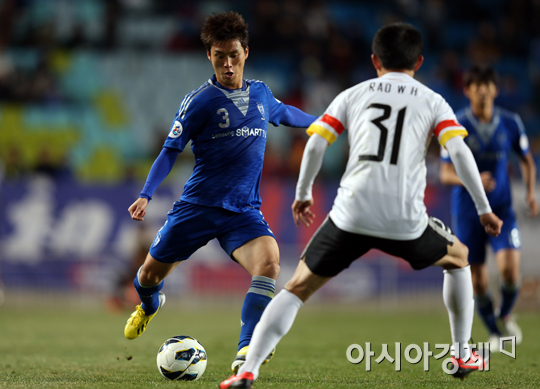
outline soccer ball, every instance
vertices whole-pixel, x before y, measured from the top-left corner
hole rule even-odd
[[[192,381],[196,380],[202,376],[206,368],[207,362],[207,356],[204,347],[195,339],[189,336],[175,336],[166,340],[160,348],[157,355],[157,366],[159,371],[164,378],[171,380],[181,380]]]

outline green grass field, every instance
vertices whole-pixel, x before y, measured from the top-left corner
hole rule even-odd
[[[168,303],[152,322],[144,335],[139,339],[128,341],[123,337],[123,327],[130,312],[111,314],[99,309],[26,308],[5,306],[0,308],[0,388],[147,388],[151,387],[174,388],[214,388],[230,375],[230,364],[235,355],[239,326],[240,303],[229,308],[217,306],[185,309],[179,303]],[[521,313],[519,317],[525,340],[518,348],[516,360],[501,354],[494,355],[491,362],[491,372],[472,373],[465,381],[453,379],[441,371],[442,359],[430,361],[431,371],[424,372],[422,363],[411,365],[402,356],[402,372],[396,372],[394,366],[387,361],[375,364],[383,343],[389,344],[390,356],[394,354],[394,342],[402,342],[402,353],[407,344],[430,342],[433,350],[435,343],[449,343],[449,325],[444,308],[418,313],[410,312],[386,313],[371,309],[318,306],[308,304],[300,313],[291,331],[278,346],[275,357],[267,366],[263,366],[255,388],[458,388],[466,387],[483,388],[540,388],[540,314]],[[166,337],[183,334],[193,336],[205,346],[208,354],[208,367],[203,377],[195,382],[174,382],[163,380],[156,367],[156,352]],[[347,347],[354,342],[363,346],[370,341],[376,354],[372,361],[372,372],[366,372],[365,361],[358,365],[351,364],[345,357]],[[484,340],[485,332],[477,320],[472,334],[477,341]]]

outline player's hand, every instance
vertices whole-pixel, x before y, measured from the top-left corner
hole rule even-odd
[[[481,179],[485,192],[491,192],[495,189],[496,185],[496,182],[492,175],[490,171],[485,171],[481,173],[480,172]]]
[[[480,215],[480,220],[481,224],[485,227],[485,231],[490,235],[496,237],[500,234],[503,223],[493,212]]]
[[[142,198],[138,198],[128,209],[128,213],[129,212],[133,220],[141,221],[144,220],[144,216],[146,215],[146,211],[145,210],[148,204],[148,200],[145,198],[140,197]]]
[[[536,217],[539,213],[539,207],[534,195],[534,194],[527,196],[527,203],[529,207],[530,211],[529,216],[532,217]]]
[[[307,227],[309,227],[313,222],[315,215],[310,209],[314,202],[313,199],[305,201],[299,201],[295,199],[294,203],[292,204],[292,208],[293,218],[295,223],[298,228],[299,224],[299,221]]]

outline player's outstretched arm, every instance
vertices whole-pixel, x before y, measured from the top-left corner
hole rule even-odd
[[[300,222],[308,227],[313,221],[315,214],[309,209],[313,204],[312,191],[312,187],[316,176],[320,170],[326,149],[329,145],[328,141],[319,135],[314,133],[307,142],[304,152],[301,165],[299,178],[296,189],[296,198],[292,206],[293,219],[298,227]]]
[[[479,216],[481,224],[485,227],[486,233],[492,236],[496,237],[500,234],[503,223],[494,213],[490,212]]]
[[[159,155],[154,162],[149,173],[144,187],[139,197],[128,209],[133,220],[142,221],[146,212],[145,210],[155,190],[167,176],[171,170],[179,153],[180,150],[164,147]]]
[[[295,107],[289,105],[285,105],[285,109],[280,119],[280,124],[282,124],[291,127],[308,128],[317,118],[317,117],[306,113]]]

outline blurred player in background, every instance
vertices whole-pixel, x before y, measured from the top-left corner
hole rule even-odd
[[[165,297],[161,290],[166,276],[182,261],[186,260],[198,249],[214,238],[218,239],[222,248],[252,276],[252,283],[245,298],[241,316],[241,330],[237,355],[231,368],[235,372],[244,361],[253,330],[266,306],[274,296],[276,279],[279,272],[279,250],[274,236],[260,210],[261,201],[259,192],[268,124],[307,128],[316,118],[276,99],[266,84],[261,81],[243,79],[244,65],[249,53],[247,24],[239,14],[231,12],[208,16],[202,30],[201,37],[215,73],[207,82],[184,98],[177,112],[162,150],[152,167],[140,196],[128,209],[134,220],[143,220],[149,200],[157,187],[169,173],[178,155],[191,139],[196,164],[180,198],[169,212],[165,224],[159,231],[142,266],[135,277],[134,284],[142,302],[128,320],[124,334],[129,340],[140,336],[165,301]]]
[[[443,298],[449,313],[452,337],[457,354],[452,360],[458,367],[454,376],[462,378],[480,367],[485,361],[467,346],[471,333],[474,311],[473,291],[470,268],[467,261],[467,249],[442,222],[428,216],[423,200],[426,183],[425,153],[433,133],[442,146],[446,147],[456,165],[458,173],[473,197],[481,223],[490,234],[498,235],[502,223],[491,211],[473,156],[463,140],[468,132],[457,122],[453,111],[444,99],[412,77],[423,63],[421,35],[415,28],[408,24],[398,23],[381,28],[374,37],[371,59],[379,77],[363,82],[339,94],[319,119],[308,128],[309,140],[305,149],[292,210],[295,222],[310,226],[315,215],[311,211],[313,182],[321,166],[325,150],[347,128],[350,147],[349,159],[332,209],[307,246],[292,278],[266,309],[254,333],[246,361],[237,374],[220,384],[220,388],[251,388],[252,382],[258,377],[259,365],[291,327],[299,309],[308,298],[327,282],[372,248],[403,258],[416,270],[435,265],[444,268]]]
[[[496,107],[494,101],[498,93],[497,84],[497,76],[493,69],[474,66],[465,76],[465,95],[470,99],[470,106],[456,113],[458,120],[467,130],[469,134],[465,141],[472,151],[482,178],[483,185],[494,213],[502,219],[504,223],[501,233],[498,237],[488,236],[475,216],[475,209],[473,201],[463,185],[446,150],[442,149],[441,154],[442,161],[440,175],[442,183],[454,185],[452,195],[452,217],[453,229],[458,238],[469,248],[469,257],[478,311],[490,333],[490,350],[499,350],[499,339],[501,335],[515,336],[518,344],[522,342],[522,333],[514,318],[510,314],[519,293],[520,281],[519,267],[520,263],[520,235],[512,205],[508,164],[509,154],[512,149],[519,158],[524,182],[527,187],[527,202],[532,217],[538,215],[538,205],[535,199],[535,184],[536,170],[523,124],[518,114]],[[492,246],[502,280],[501,292],[502,297],[500,306],[495,313],[491,296],[488,291],[488,271],[485,263],[487,242]]]

